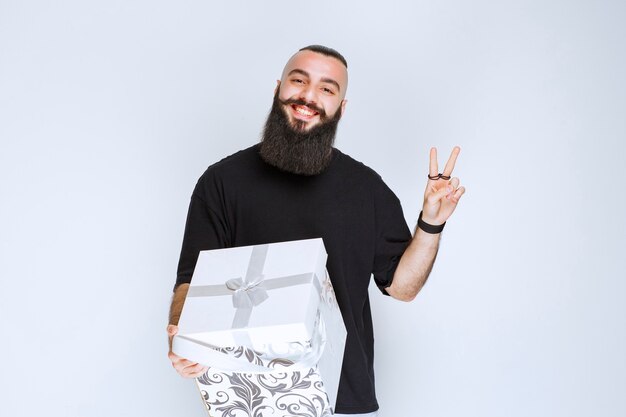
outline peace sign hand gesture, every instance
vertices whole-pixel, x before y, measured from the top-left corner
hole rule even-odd
[[[460,182],[458,177],[451,177],[460,149],[457,145],[453,150],[445,166],[443,173],[440,174],[438,170],[437,151],[434,147],[430,150],[429,177],[424,197],[422,220],[427,223],[433,225],[440,225],[447,221],[454,211],[461,197],[465,191],[465,187],[459,187]]]

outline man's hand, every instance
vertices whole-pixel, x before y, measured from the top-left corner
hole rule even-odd
[[[172,363],[172,365],[181,376],[188,378],[196,378],[204,374],[208,369],[208,368],[200,364],[184,359],[172,352],[172,341],[173,337],[178,331],[178,326],[171,324],[167,326],[167,330],[169,341],[169,351],[168,356]]]
[[[391,285],[386,288],[387,293],[398,300],[407,301],[413,300],[425,283],[431,271],[438,249],[440,234],[427,233],[416,227],[415,235],[405,251],[395,272]],[[461,197],[465,191],[465,187],[459,187],[460,179],[451,177],[460,148],[455,146],[441,176],[438,171],[437,154],[436,148],[431,148],[430,155],[429,178],[424,196],[424,200],[422,216],[423,221],[433,226],[440,225],[447,221],[455,209]]]
[[[457,176],[448,180],[442,178],[430,179],[439,175],[436,148],[431,148],[430,153],[429,178],[426,188],[424,199],[422,220],[429,224],[436,225],[440,225],[447,221],[454,211],[461,197],[465,191],[465,187],[459,187],[460,182]],[[460,149],[457,145],[453,150],[449,159],[446,164],[441,176],[446,177],[451,177]]]

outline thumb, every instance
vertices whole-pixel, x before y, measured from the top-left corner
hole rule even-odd
[[[443,199],[447,195],[453,191],[453,187],[449,184],[435,192],[431,194],[427,197],[427,202],[430,204],[434,204],[438,202]]]

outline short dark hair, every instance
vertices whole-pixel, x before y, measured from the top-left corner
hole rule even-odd
[[[299,51],[304,51],[306,50],[311,51],[335,58],[342,62],[345,67],[348,67],[346,59],[336,50],[322,45],[310,45],[300,49]]]

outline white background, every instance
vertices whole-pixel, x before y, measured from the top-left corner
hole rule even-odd
[[[383,297],[372,287],[378,393],[382,416],[626,416],[625,196],[623,191],[626,130],[626,7],[623,1],[388,1],[382,2],[104,1],[0,1],[0,318],[2,325],[0,388],[2,416],[205,416],[193,382],[179,378],[166,358],[165,326],[189,197],[195,182],[208,165],[257,141],[283,64],[296,49],[315,42],[335,47],[348,58],[350,74],[349,102],[339,130],[338,148],[376,169],[402,201],[408,223],[414,226],[421,203],[430,146],[438,146],[442,163],[456,143],[463,148],[455,172],[468,190],[445,231],[437,263],[425,288],[413,303],[405,304]]]

